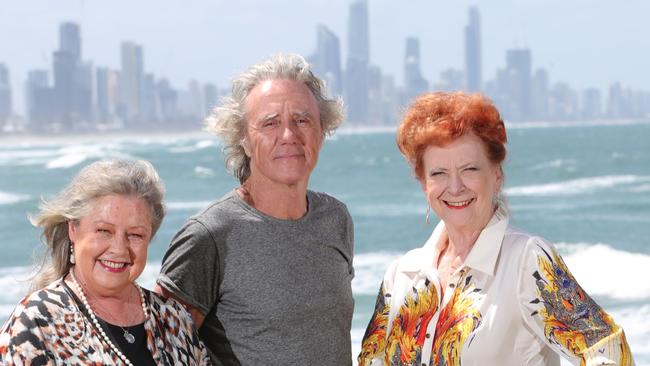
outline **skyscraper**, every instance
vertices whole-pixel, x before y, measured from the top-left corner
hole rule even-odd
[[[526,120],[531,118],[532,105],[531,100],[532,85],[531,78],[531,54],[529,49],[512,49],[507,51],[506,56],[506,69],[509,79],[509,89],[507,93],[515,108],[511,117],[515,120]]]
[[[53,59],[55,109],[50,117],[60,128],[67,129],[77,128],[81,122],[90,122],[92,115],[92,93],[91,89],[92,81],[91,65],[81,63],[81,41],[78,24],[72,23],[62,23],[59,29],[59,49],[54,52]]]
[[[4,63],[0,63],[0,126],[2,126],[4,122],[8,120],[12,113],[12,104],[11,87],[8,68],[6,67]]]
[[[348,56],[346,66],[345,95],[348,106],[348,119],[353,123],[368,123],[368,77],[369,55],[369,33],[367,0],[356,0],[350,4],[350,11],[348,25]]]
[[[41,131],[50,129],[53,117],[55,113],[56,100],[55,96],[54,89],[49,87],[48,78],[48,72],[44,70],[33,70],[28,72],[26,87],[26,102],[28,118],[32,130]]]
[[[132,123],[139,119],[141,114],[142,82],[143,84],[143,51],[141,46],[131,42],[123,42],[121,45],[121,72],[120,89],[122,109],[124,113],[123,118],[127,124]]]
[[[317,46],[316,53],[313,60],[316,73],[327,82],[329,91],[335,95],[342,95],[343,90],[342,83],[342,79],[340,53],[340,45],[339,38],[329,29],[323,25],[317,25]]]
[[[413,36],[406,39],[406,45],[404,63],[405,92],[408,100],[410,100],[424,92],[428,89],[428,83],[422,76],[420,66],[420,55],[419,40]]]
[[[67,22],[61,24],[59,30],[59,50],[71,54],[73,58],[77,61],[81,61],[81,41],[79,28],[78,24]]]
[[[465,56],[466,90],[474,92],[482,90],[482,73],[480,29],[479,9],[475,7],[469,7],[469,20],[468,24],[465,28]]]

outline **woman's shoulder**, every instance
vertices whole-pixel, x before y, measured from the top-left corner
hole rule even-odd
[[[20,309],[20,312],[27,315],[36,317],[42,315],[50,317],[55,312],[67,308],[70,304],[70,297],[66,291],[64,286],[61,280],[58,280],[39,290],[37,290],[27,295],[22,299],[19,302],[14,313]]]
[[[33,330],[34,326],[42,327],[47,324],[51,324],[65,318],[65,313],[74,311],[71,307],[71,300],[64,287],[60,279],[43,288],[29,294],[19,301],[14,310],[7,320],[2,330],[2,334],[19,332],[22,330]]]
[[[150,307],[163,322],[165,318],[173,317],[179,319],[191,319],[191,315],[189,313],[181,303],[173,298],[164,296],[148,289],[142,288],[145,294],[148,298],[151,305]]]
[[[530,233],[524,230],[509,225],[505,232],[503,240],[503,249],[507,251],[515,251],[523,253],[545,251],[555,251],[554,245],[542,236]]]

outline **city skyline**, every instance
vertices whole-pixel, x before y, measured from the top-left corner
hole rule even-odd
[[[480,7],[466,6],[463,22],[446,31],[450,38],[460,38],[461,62],[441,68],[438,75],[430,75],[431,65],[424,60],[430,45],[422,40],[427,38],[414,34],[406,37],[395,54],[403,61],[401,69],[394,72],[385,68],[381,61],[373,58],[373,34],[384,29],[373,24],[372,15],[387,10],[383,8],[375,9],[382,0],[358,0],[345,2],[348,7],[347,13],[341,14],[347,25],[343,34],[324,22],[313,26],[310,51],[298,51],[315,64],[315,70],[329,81],[333,92],[343,95],[348,105],[348,116],[352,123],[386,124],[394,119],[397,108],[422,91],[451,89],[482,90],[495,100],[508,119],[525,120],[547,117],[575,119],[589,116],[598,118],[601,111],[606,111],[608,94],[619,93],[620,105],[638,96],[628,94],[638,89],[624,82],[614,85],[618,80],[609,81],[602,87],[581,88],[557,78],[553,67],[545,67],[536,61],[535,47],[507,47],[493,72],[482,65],[489,64],[490,42],[493,29],[488,27]],[[136,39],[120,41],[121,59],[117,66],[101,64],[86,52],[88,43],[83,24],[62,22],[58,42],[59,50],[52,53],[49,60],[54,66],[52,72],[56,91],[71,94],[73,80],[62,77],[71,66],[71,60],[78,64],[76,74],[82,75],[82,80],[97,72],[97,83],[109,81],[102,72],[123,71],[119,81],[121,92],[119,96],[124,111],[123,120],[146,116],[138,104],[144,90],[133,89],[141,83],[152,85],[160,78],[170,88],[183,89],[195,94],[199,86],[197,80],[215,93],[217,88],[211,81],[194,78],[178,83],[169,75],[159,73],[146,66],[151,52],[148,46]],[[0,58],[9,68],[12,82],[14,111],[20,113],[24,90],[15,86],[16,75],[12,64]],[[564,106],[551,105],[551,114],[547,113],[546,101],[539,102],[540,94],[546,100],[548,95],[566,105],[567,112],[561,110]],[[650,94],[640,94],[640,110],[648,111]],[[68,107],[75,98],[65,97],[57,99],[56,103]],[[570,101],[581,95],[580,108],[587,106],[588,111],[578,113],[578,104]],[[25,80],[42,80],[30,70]],[[77,105],[74,115],[91,115]],[[225,82],[216,86],[222,89],[228,86]],[[626,117],[622,114],[610,114],[610,117]],[[101,108],[101,101],[96,100],[96,108]],[[95,83],[83,81],[84,87]],[[85,102],[73,101],[83,106],[88,106]],[[129,97],[124,92],[136,93]]]
[[[234,74],[274,52],[287,51],[309,54],[314,48],[316,24],[325,24],[341,38],[342,60],[347,58],[347,16],[349,1],[338,0],[328,1],[320,0],[296,3],[291,1],[187,2],[160,1],[89,3],[79,0],[66,0],[54,2],[15,2],[0,0],[3,10],[3,31],[0,37],[0,60],[10,67],[13,90],[22,91],[28,69],[43,68],[50,65],[49,54],[56,46],[56,29],[61,22],[70,21],[79,23],[84,35],[85,55],[99,65],[117,68],[120,59],[116,51],[122,41],[135,41],[148,49],[144,68],[168,78],[175,86],[186,85],[190,79],[204,80],[224,87]],[[644,75],[644,66],[650,63],[650,40],[639,35],[647,33],[645,15],[650,13],[650,2],[629,1],[624,8],[614,1],[600,1],[597,7],[587,0],[564,2],[556,0],[535,4],[514,0],[497,0],[480,7],[483,31],[483,75],[492,75],[502,63],[505,50],[517,46],[531,47],[537,65],[548,69],[554,79],[566,81],[578,88],[595,87],[602,90],[615,80],[634,88],[649,88],[650,75]],[[463,30],[468,6],[476,5],[476,1],[438,2],[415,0],[405,6],[385,0],[370,1],[370,26],[371,60],[399,81],[403,80],[402,61],[404,40],[409,36],[420,37],[424,78],[434,80],[443,69],[463,67]],[[273,20],[284,15],[294,26],[275,25]]]

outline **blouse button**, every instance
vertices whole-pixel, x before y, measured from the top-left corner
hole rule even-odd
[[[451,283],[450,282],[449,287],[454,288],[455,286],[455,284]]]
[[[430,338],[430,333],[426,333],[425,337],[428,338]]]

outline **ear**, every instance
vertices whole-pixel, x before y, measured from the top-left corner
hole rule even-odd
[[[500,191],[501,193],[503,182],[503,170],[501,165],[498,165],[496,171],[496,178],[497,188],[497,192],[494,193],[498,194]]]
[[[245,137],[241,140],[240,144],[244,150],[246,156],[250,158],[251,156],[251,152],[250,145],[249,141],[247,137]]]
[[[74,221],[73,220],[69,220],[67,221],[68,227],[68,235],[70,239],[70,240],[73,244],[76,240],[77,231],[77,227]]]

